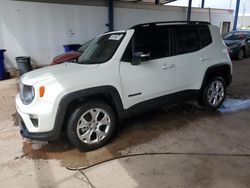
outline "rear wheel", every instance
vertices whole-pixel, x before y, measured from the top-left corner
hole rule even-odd
[[[226,88],[224,79],[221,77],[217,77],[210,80],[205,88],[202,92],[200,98],[197,100],[200,105],[203,106],[204,106],[210,109],[216,109],[220,107],[224,101],[226,96]]]
[[[109,141],[110,141],[114,133],[115,128],[116,124],[115,120],[115,116],[111,108],[106,104],[100,101],[90,101],[76,108],[73,112],[69,120],[67,128],[67,134],[69,139],[75,146],[84,151],[88,151],[96,149],[104,145]]]
[[[245,54],[244,50],[242,49],[241,48],[237,55],[237,59],[240,60],[242,60],[244,58]]]

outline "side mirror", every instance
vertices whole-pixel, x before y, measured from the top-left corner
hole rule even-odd
[[[250,42],[250,38],[249,36],[246,40],[249,44]]]
[[[134,65],[138,65],[143,61],[149,61],[150,59],[150,53],[139,52],[135,52],[134,54],[133,52],[133,56],[131,64]]]

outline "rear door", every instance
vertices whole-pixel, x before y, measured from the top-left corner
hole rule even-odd
[[[206,33],[207,37],[211,39],[209,29],[207,25],[192,25],[179,25],[172,27],[171,32],[174,36],[176,47],[176,74],[177,78],[176,83],[179,91],[198,89],[203,78],[206,65],[211,59],[212,54],[206,53],[206,50],[201,46],[204,46],[202,40],[206,41],[209,39],[203,38],[201,39],[200,33]],[[211,43],[212,41],[208,42]]]

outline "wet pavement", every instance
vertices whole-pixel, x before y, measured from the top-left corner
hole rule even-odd
[[[62,166],[75,166],[73,167],[85,166],[116,157],[122,156],[123,151],[144,143],[149,143],[153,140],[172,131],[180,132],[184,132],[192,128],[188,125],[208,118],[219,119],[222,117],[222,113],[230,113],[250,108],[249,100],[233,99],[227,99],[222,107],[217,111],[212,111],[201,108],[196,104],[184,103],[169,108],[153,111],[133,118],[118,124],[119,127],[115,134],[114,139],[106,146],[97,150],[85,153],[86,152],[81,152],[70,143],[66,136],[64,136],[59,140],[51,143],[40,141],[33,141],[27,140],[23,142],[23,152],[27,158],[36,159],[56,159],[61,161]],[[132,152],[126,152],[126,154],[130,154]]]
[[[63,166],[85,166],[122,155],[122,151],[128,148],[144,143],[148,142],[170,131],[182,131],[185,129],[189,129],[188,124],[189,123],[205,117],[213,117],[220,116],[220,111],[212,111],[206,110],[192,104],[184,103],[170,108],[150,112],[130,119],[118,124],[118,128],[112,141],[106,146],[97,150],[85,153],[86,152],[81,152],[70,143],[66,136],[55,142],[48,143],[48,142],[26,140],[23,144],[23,152],[26,157],[33,159],[55,159],[60,160]]]
[[[2,175],[0,179],[0,187],[15,185],[22,182],[24,186],[29,184],[40,187],[54,186],[61,182],[60,187],[71,185],[78,186],[88,184],[73,180],[74,176],[65,170],[66,166],[78,167],[91,165],[105,160],[124,155],[131,154],[158,152],[197,153],[205,156],[153,156],[114,161],[88,172],[97,187],[117,187],[119,180],[124,183],[122,187],[152,187],[154,182],[157,187],[249,187],[250,174],[248,170],[250,166],[250,158],[246,156],[236,158],[228,157],[220,157],[214,158],[205,154],[250,154],[250,123],[250,77],[246,73],[250,71],[250,59],[234,62],[234,76],[233,84],[228,88],[229,96],[222,107],[216,111],[212,111],[201,108],[193,101],[183,103],[146,113],[119,123],[114,138],[108,145],[97,150],[89,152],[81,152],[72,145],[65,136],[59,140],[51,143],[24,139],[20,136],[15,113],[14,98],[17,91],[17,80],[11,80],[0,82],[0,153],[0,171]],[[234,173],[230,173],[233,169],[237,169]],[[114,173],[111,177],[107,173]],[[113,179],[118,176],[118,180]]]

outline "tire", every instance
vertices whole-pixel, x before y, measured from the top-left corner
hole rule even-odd
[[[237,59],[240,60],[242,60],[244,58],[245,54],[244,50],[242,49],[241,48],[237,55]]]
[[[67,135],[70,141],[78,148],[83,151],[89,151],[94,150],[103,146],[110,141],[114,133],[116,125],[116,120],[115,115],[112,109],[105,103],[101,101],[90,101],[85,103],[84,103],[76,108],[72,113],[69,119],[67,127]]]
[[[221,77],[216,77],[212,79],[211,79],[203,90],[200,97],[197,100],[198,104],[209,109],[214,110],[220,107],[223,103],[225,99],[226,95],[226,87],[224,79]]]

